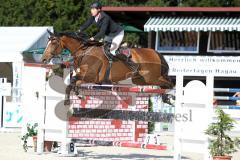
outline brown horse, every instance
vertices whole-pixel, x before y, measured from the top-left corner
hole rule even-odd
[[[49,32],[50,36],[48,44],[46,48],[42,57],[42,62],[49,62],[51,58],[62,53],[62,49],[69,49],[74,59],[74,67],[76,74],[75,80],[72,82],[72,87],[67,87],[66,92],[68,96],[73,86],[74,85],[80,86],[78,85],[85,83],[91,83],[102,84],[106,78],[106,74],[109,64],[109,62],[104,53],[104,47],[100,45],[94,45],[90,42],[87,41],[85,35],[81,33],[77,35],[74,33],[53,33]],[[169,67],[166,61],[163,56],[152,49],[144,48],[131,48],[132,61],[139,64],[138,74],[133,74],[130,68],[126,64],[121,61],[114,61],[110,70],[110,73],[108,78],[112,83],[116,83],[127,78],[131,78],[133,83],[137,85],[157,85],[163,88],[172,88],[172,84],[168,76]]]

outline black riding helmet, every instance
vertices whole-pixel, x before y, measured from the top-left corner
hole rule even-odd
[[[97,1],[97,2],[92,3],[90,7],[91,8],[102,9],[102,4],[101,3]]]

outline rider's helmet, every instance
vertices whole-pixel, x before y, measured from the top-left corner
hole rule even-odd
[[[102,9],[102,4],[100,2],[96,1],[97,2],[92,3],[90,7],[91,8]]]

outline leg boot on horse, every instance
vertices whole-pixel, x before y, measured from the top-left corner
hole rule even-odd
[[[73,90],[73,85],[71,84],[66,87],[65,96],[64,105],[70,105],[70,95],[72,88]]]
[[[66,87],[65,96],[64,105],[70,105],[70,94],[72,90],[74,90],[76,95],[77,94],[79,93],[76,93],[76,87],[77,77],[75,76],[74,75],[71,79],[70,84]]]

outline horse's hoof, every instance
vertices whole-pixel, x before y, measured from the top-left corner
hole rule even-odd
[[[75,113],[74,112],[73,108],[69,108],[69,110],[67,112],[68,115],[71,116]]]
[[[78,98],[84,100],[86,99],[86,97],[82,95],[78,95]]]
[[[64,105],[70,105],[70,100],[64,100]]]

